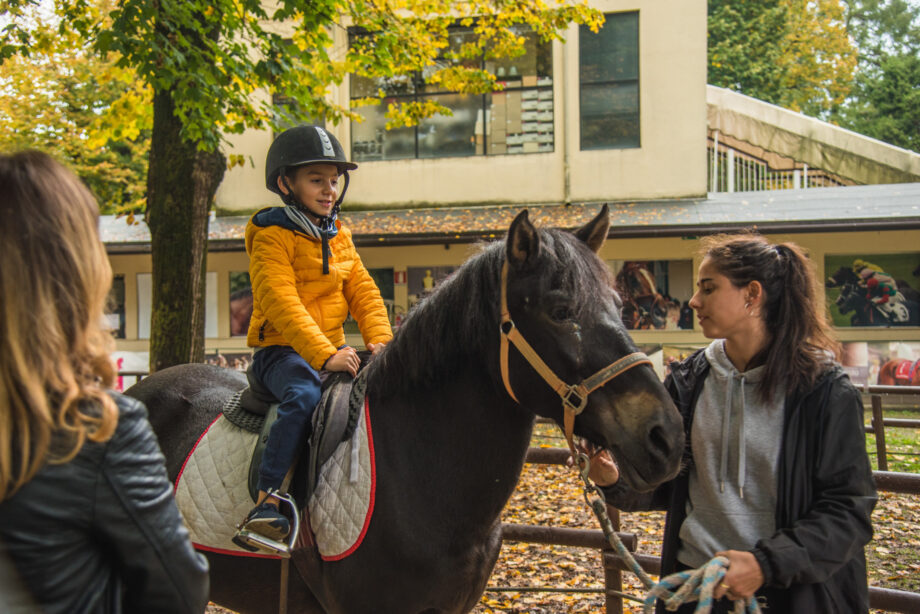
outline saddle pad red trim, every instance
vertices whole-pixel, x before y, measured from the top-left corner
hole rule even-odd
[[[364,401],[365,419],[367,434],[370,468],[371,483],[370,487],[368,507],[361,532],[353,545],[347,550],[338,555],[329,557],[321,555],[322,560],[327,561],[337,561],[343,559],[356,551],[363,541],[366,535],[373,513],[375,507],[376,473],[375,455],[368,397],[366,396]]]
[[[199,551],[206,551],[229,556],[259,558],[272,559],[280,559],[281,557],[277,555],[254,552],[247,552],[225,549],[203,545],[193,541],[192,543],[195,549]],[[218,421],[223,414],[219,413],[201,434],[191,448],[177,475],[174,485],[174,492],[178,487],[180,480],[191,457],[201,441],[209,431],[214,424]]]
[[[223,414],[219,412],[217,415],[201,434],[190,449],[176,477],[174,484],[174,492],[178,489],[178,485],[188,463],[201,441],[212,427]]]

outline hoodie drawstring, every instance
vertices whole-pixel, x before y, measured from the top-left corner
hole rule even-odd
[[[735,376],[730,374],[726,403],[726,412],[723,418],[722,429],[719,486],[720,492],[724,492],[724,487],[727,473],[727,469],[732,409],[732,401]],[[743,492],[745,480],[746,457],[744,425],[745,401],[745,393],[744,388],[745,376],[741,373],[738,377],[741,388],[741,410],[739,414],[738,459],[738,482],[740,497],[744,498]]]
[[[733,383],[733,376],[729,374],[729,380],[727,388],[726,410],[722,422],[721,452],[720,457],[720,466],[719,485],[720,493],[724,491],[724,487],[727,471],[727,464],[728,454],[731,416]]]
[[[745,378],[743,374],[740,376],[741,396],[741,410],[739,416],[738,474],[738,480],[740,499],[744,498],[745,471],[746,459],[746,440],[744,428],[744,419],[746,407],[745,404]]]

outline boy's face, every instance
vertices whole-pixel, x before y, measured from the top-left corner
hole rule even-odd
[[[318,218],[329,216],[337,199],[339,174],[337,166],[330,164],[312,164],[310,165],[296,168],[288,178],[288,182],[294,194],[309,213]],[[285,194],[288,190],[279,176],[279,187]]]

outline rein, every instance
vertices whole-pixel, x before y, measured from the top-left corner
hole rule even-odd
[[[510,315],[507,303],[507,288],[508,266],[507,260],[502,266],[501,283],[500,364],[502,379],[506,390],[513,400],[520,404],[511,386],[509,372],[509,341],[518,350],[531,366],[561,398],[564,412],[564,434],[574,458],[577,453],[573,438],[575,417],[585,409],[590,393],[600,388],[613,379],[640,364],[652,364],[647,355],[641,352],[635,352],[620,358],[577,384],[569,385],[556,375],[526,340],[515,325]]]

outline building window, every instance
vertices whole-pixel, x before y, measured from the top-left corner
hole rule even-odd
[[[326,125],[325,118],[320,116],[309,116],[306,120],[298,119],[298,115],[295,113],[296,101],[289,97],[281,94],[276,93],[272,95],[272,106],[275,122],[279,130],[274,130],[272,135],[274,139],[284,131],[289,128],[304,125],[311,125],[325,128]]]
[[[374,281],[379,291],[388,315],[389,321],[392,327],[397,323],[394,288],[394,268],[369,268],[368,272]],[[360,330],[356,321],[353,317],[351,313],[349,313],[344,323],[344,328],[346,335],[360,335]]]
[[[152,273],[137,273],[138,319],[138,339],[149,339],[151,335],[152,309]],[[207,272],[206,279],[204,314],[205,338],[217,338],[217,272]]]
[[[580,129],[582,150],[640,147],[639,68],[639,55],[638,12],[607,14],[605,23],[599,32],[593,33],[585,26],[580,26],[579,47],[580,69]]]
[[[254,303],[249,273],[244,271],[235,272],[231,271],[229,275],[229,285],[230,293],[229,297],[230,317],[230,336],[247,336]]]
[[[552,47],[551,42],[541,42],[536,34],[522,26],[520,33],[526,39],[524,55],[514,58],[476,61],[472,64],[491,72],[504,87],[503,91],[482,95],[457,94],[426,83],[424,73],[373,79],[354,75],[350,79],[351,99],[375,97],[382,91],[385,97],[380,105],[352,107],[364,120],[351,122],[352,158],[357,162],[400,159],[552,152],[554,143],[553,104]],[[452,111],[452,116],[439,115],[423,120],[415,127],[385,130],[385,113],[389,104],[425,100],[438,102]],[[451,29],[449,49],[455,51],[475,34],[471,28],[457,27]],[[351,37],[372,35],[352,31]]]
[[[108,328],[116,339],[125,339],[125,275],[114,275],[113,282],[109,294],[106,311],[106,323]]]

